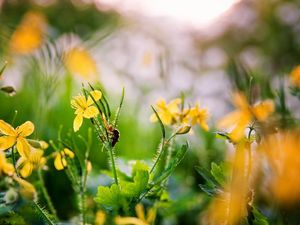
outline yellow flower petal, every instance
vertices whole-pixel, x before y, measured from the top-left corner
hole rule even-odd
[[[275,108],[274,104],[272,100],[266,100],[254,106],[252,110],[255,116],[259,121],[263,121],[267,119],[267,117],[268,117],[274,112]]]
[[[75,132],[77,132],[81,126],[83,121],[83,116],[80,114],[78,114],[75,118],[73,124],[73,128]]]
[[[6,150],[12,147],[16,142],[16,138],[11,136],[1,136],[0,139],[0,150]]]
[[[83,116],[83,117],[87,118],[91,118],[96,117],[99,113],[99,112],[97,108],[98,107],[92,106],[90,106],[84,111]]]
[[[19,183],[22,188],[21,191],[20,191],[23,196],[27,198],[32,200],[36,199],[37,195],[36,197],[36,191],[33,185],[28,182],[25,180],[19,177],[15,176],[12,178]]]
[[[20,170],[20,172],[21,176],[25,178],[29,176],[30,175],[31,175],[33,168],[31,163],[27,162],[25,162]]]
[[[3,152],[0,152],[0,176],[3,172],[4,173],[10,176],[13,175],[14,171],[14,168],[12,164],[11,163],[7,163],[5,155]]]
[[[21,125],[16,129],[17,133],[21,135],[22,137],[26,137],[32,134],[34,130],[34,124],[32,122],[28,121],[27,121]]]
[[[137,218],[133,217],[121,217],[119,216],[115,218],[115,223],[118,225],[149,225],[149,224]]]
[[[22,137],[18,137],[17,140],[17,144],[16,146],[19,153],[22,157],[28,158],[30,151],[30,147],[27,141]]]
[[[67,163],[65,159],[61,157],[61,155],[62,154],[58,153],[57,154],[54,161],[54,165],[57,170],[62,170],[66,167]]]
[[[97,211],[96,215],[95,224],[98,225],[104,225],[106,217],[106,214],[101,210],[99,211]]]
[[[96,101],[100,100],[102,96],[102,92],[98,90],[95,90],[90,92],[91,95],[94,99]],[[87,104],[88,106],[92,105],[94,103],[93,99],[89,96],[88,95]]]
[[[16,134],[15,130],[14,129],[11,125],[2,120],[0,120],[0,133],[1,133],[5,135],[11,136],[15,136]]]
[[[226,128],[234,125],[241,116],[241,112],[239,111],[234,111],[230,113],[223,118],[217,123],[217,127],[222,128]]]
[[[74,153],[70,150],[68,148],[64,148],[63,152],[69,157],[72,158],[74,158]]]
[[[138,218],[144,221],[146,220],[145,216],[144,207],[142,204],[137,204],[135,208],[136,213]]]

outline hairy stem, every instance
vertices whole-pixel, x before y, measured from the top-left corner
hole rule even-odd
[[[38,176],[41,183],[41,189],[44,197],[51,213],[54,217],[56,221],[57,220],[58,221],[57,213],[53,204],[46,188],[42,173],[42,170],[40,169],[38,169]]]

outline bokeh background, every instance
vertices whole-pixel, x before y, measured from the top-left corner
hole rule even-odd
[[[91,82],[104,90],[113,108],[117,108],[123,87],[125,88],[125,101],[120,120],[119,128],[121,135],[117,148],[118,164],[125,169],[129,159],[151,159],[160,140],[159,128],[157,124],[151,124],[149,118],[152,113],[150,105],[154,105],[159,97],[170,100],[184,94],[189,105],[199,102],[201,107],[207,108],[210,113],[209,123],[212,130],[206,132],[198,128],[188,138],[192,144],[189,152],[169,184],[172,203],[168,204],[158,222],[162,224],[198,224],[202,209],[207,202],[197,184],[203,182],[193,167],[200,165],[209,168],[211,161],[220,162],[224,157],[225,142],[215,139],[214,128],[215,121],[231,110],[230,97],[233,89],[243,89],[247,81],[249,72],[258,79],[257,92],[260,96],[271,97],[275,94],[270,87],[280,88],[288,85],[287,75],[292,68],[299,63],[300,51],[300,2],[296,0],[195,0],[177,1],[125,0],[0,0],[0,65],[9,62],[0,84],[14,86],[15,92],[10,95],[0,94],[0,118],[11,122],[17,109],[16,125],[30,119],[36,126],[35,138],[47,140],[57,140],[58,129],[61,125],[65,134],[71,132],[74,115],[70,105],[70,99],[74,94],[78,94],[83,83]],[[49,172],[45,172],[47,187],[56,207],[60,218],[66,221],[77,213],[74,196],[65,175],[49,166]],[[95,170],[89,181],[89,192],[95,193],[97,185],[105,183],[105,177],[99,175],[101,170],[108,167],[106,157],[94,137],[91,160]],[[40,28],[37,40],[27,39],[18,40],[16,31],[23,27],[30,33],[31,24]],[[69,65],[61,60],[65,52],[70,52],[74,48],[81,49],[81,53]],[[287,93],[287,105],[292,109],[287,115],[297,115],[298,104],[296,98]],[[89,69],[76,67],[80,63],[89,65]],[[86,125],[80,133],[84,136],[87,130]]]

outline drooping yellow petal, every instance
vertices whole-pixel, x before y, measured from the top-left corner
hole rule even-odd
[[[71,158],[75,158],[73,157],[75,156],[73,152],[67,148],[64,148],[63,152],[66,153],[64,154]]]
[[[37,196],[36,190],[35,190],[34,186],[25,180],[19,177],[15,176],[12,178],[19,183],[21,187],[20,194],[21,192],[22,196],[31,200],[35,200]]]
[[[94,106],[90,106],[87,108],[86,109],[83,114],[83,117],[88,118],[92,118],[96,117],[99,113],[98,109],[96,109],[98,108]]]
[[[295,86],[300,86],[300,66],[298,66],[294,68],[291,73],[290,76],[291,83]]]
[[[146,221],[144,209],[144,206],[141,204],[137,204],[135,208],[136,213],[138,218],[144,221]]]
[[[57,153],[57,154],[54,161],[54,165],[57,170],[62,170],[66,167],[67,163],[65,158],[62,157],[60,153]]]
[[[267,119],[274,111],[275,109],[274,102],[271,100],[266,100],[254,106],[252,110],[254,115],[259,121],[263,121]]]
[[[20,172],[21,176],[25,178],[29,176],[30,175],[31,175],[33,168],[31,163],[30,162],[26,162],[22,165],[22,169],[21,167]]]
[[[21,137],[18,137],[17,140],[17,144],[16,146],[19,153],[22,157],[28,158],[30,151],[30,147],[28,143],[25,138]]]
[[[27,121],[21,125],[19,127],[18,126],[16,130],[19,135],[23,137],[26,137],[32,134],[34,130],[34,124],[32,122],[28,121]]]
[[[76,115],[76,116],[73,123],[73,128],[75,132],[77,132],[81,126],[83,121],[83,116],[80,114]]]
[[[1,136],[0,139],[0,150],[6,150],[12,147],[16,142],[16,138],[12,136]]]
[[[2,120],[0,120],[0,133],[5,134],[3,135],[14,136],[16,135],[16,132],[14,128],[9,124]]]
[[[0,176],[3,173],[9,175],[9,176],[13,175],[14,172],[14,168],[12,164],[7,162],[6,159],[5,154],[2,152],[0,152]]]
[[[234,93],[233,96],[233,102],[236,107],[242,110],[247,110],[249,106],[249,104],[246,97],[243,93],[239,92],[238,93]]]

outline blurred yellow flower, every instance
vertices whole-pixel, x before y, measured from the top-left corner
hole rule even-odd
[[[300,65],[298,65],[298,66],[294,68],[290,74],[290,78],[291,82],[294,86],[300,86]]]
[[[34,126],[32,122],[28,121],[19,126],[15,129],[10,125],[4,121],[0,119],[0,134],[3,136],[0,136],[0,150],[6,150],[10,148],[16,144],[17,149],[20,155],[24,157],[28,157],[30,150],[30,146],[26,139],[24,138],[32,134],[34,130]]]
[[[62,170],[67,166],[67,162],[66,157],[73,158],[74,158],[75,155],[74,154],[72,151],[66,148],[62,149],[64,150],[58,152],[55,154],[54,165],[57,170]]]
[[[240,93],[235,93],[233,96],[233,102],[237,110],[232,112],[224,117],[217,125],[221,128],[227,128],[234,127],[230,134],[231,139],[235,142],[239,141],[244,135],[245,130],[249,124],[255,120],[255,119],[261,122],[265,120],[273,113],[275,108],[273,101],[269,100],[262,101],[257,104],[253,106],[249,105],[249,104],[244,94]]]
[[[277,198],[277,201],[283,204],[288,205],[300,202],[300,182],[299,178],[300,164],[300,156],[299,152],[300,146],[300,132],[292,131],[287,132],[281,132],[274,134],[270,135],[264,139],[262,141],[259,147],[263,154],[266,156],[269,167],[270,166],[272,173],[268,173],[267,175],[270,179],[270,189],[273,197]]]
[[[145,215],[145,211],[143,205],[141,204],[137,204],[135,208],[136,213],[137,217],[121,217],[119,216],[115,218],[115,223],[118,225],[149,225],[153,224],[154,221],[156,216],[156,211],[154,208],[150,208],[147,213],[147,215]]]
[[[64,60],[65,66],[68,71],[72,74],[79,75],[86,80],[93,80],[95,75],[97,74],[97,68],[96,63],[90,54],[85,48],[81,47],[74,47],[65,53]]]
[[[14,54],[26,54],[31,53],[35,50],[41,46],[44,38],[45,29],[46,25],[46,20],[44,16],[40,13],[36,12],[27,12],[23,18],[20,24],[15,31],[12,36],[10,40],[9,45],[10,51]]]
[[[5,154],[2,152],[0,152],[0,176],[4,174],[11,176],[13,175],[15,170],[14,171],[14,167],[10,162],[9,164],[6,160]]]
[[[195,106],[190,109],[187,109],[187,116],[186,116],[189,121],[190,119],[190,123],[193,127],[195,124],[199,124],[200,127],[206,131],[210,130],[209,129],[209,128],[206,121],[208,117],[208,111],[205,109],[201,109],[199,106],[199,104],[196,104]]]
[[[32,200],[36,200],[37,196],[37,193],[35,188],[32,184],[25,180],[15,175],[13,178],[16,182],[18,182],[21,187],[21,188],[20,192],[22,196],[28,199]]]
[[[224,192],[213,199],[205,215],[201,224],[205,224],[214,225],[218,224],[234,225],[239,224],[240,221],[247,216],[247,207],[249,200],[248,194],[250,189],[249,177],[247,175],[250,169],[249,164],[250,160],[248,153],[250,149],[250,142],[246,141],[240,141],[236,146],[234,158],[231,164],[232,173],[231,178],[225,186],[224,188]]]
[[[100,211],[97,211],[95,221],[95,225],[104,225],[106,219],[106,215],[102,210],[98,210]]]
[[[151,66],[151,64],[153,60],[153,54],[152,56],[151,52],[145,52],[142,59],[142,65],[146,67],[148,67],[150,64]]]
[[[99,111],[96,106],[93,106],[94,102],[91,96],[93,97],[95,101],[97,101],[101,99],[102,95],[101,91],[95,90],[90,92],[90,96],[86,97],[82,95],[76,96],[71,100],[71,105],[74,110],[75,108],[75,112],[76,116],[73,123],[73,128],[75,132],[78,131],[82,124],[83,120],[83,118],[87,118],[89,119],[95,117],[99,114]]]
[[[180,98],[177,98],[173,100],[169,103],[167,104],[165,100],[165,99],[162,98],[158,100],[156,104],[157,112],[163,124],[168,125],[172,125],[176,123],[180,112],[180,108],[179,107],[181,103],[182,102]],[[158,120],[155,113],[151,115],[150,120],[152,122],[157,122]]]
[[[28,156],[21,156],[17,162],[18,167],[20,168],[20,172],[21,176],[25,178],[31,175],[32,171],[35,169],[36,169],[40,168],[44,166],[46,162],[46,158],[44,156],[43,158],[44,151],[39,149],[31,148],[31,150]]]

